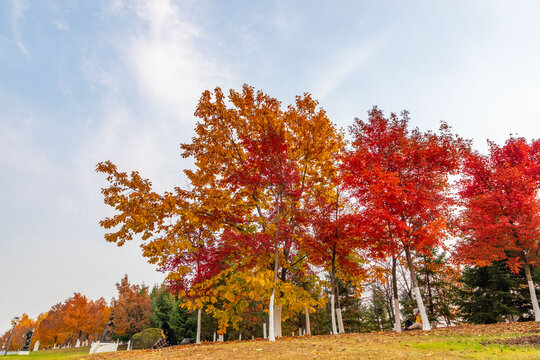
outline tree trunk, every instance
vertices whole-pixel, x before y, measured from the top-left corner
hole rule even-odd
[[[431,330],[431,326],[429,322],[419,288],[415,270],[413,265],[409,247],[406,245],[405,250],[406,258],[410,273],[412,286],[414,291],[417,303],[418,308],[420,312],[421,318],[422,320],[423,330]]]
[[[275,341],[276,336],[275,329],[275,317],[274,310],[275,296],[277,284],[277,276],[278,268],[279,254],[277,248],[274,255],[274,274],[273,287],[270,299],[269,310],[269,341]]]
[[[311,335],[311,334],[310,315],[309,314],[308,308],[305,308],[306,327],[306,333],[307,335]]]
[[[339,287],[337,281],[335,281],[336,299],[336,306],[337,304],[336,313],[337,317],[338,333],[340,334],[345,333],[342,316],[342,312],[341,308],[340,301]]]
[[[282,337],[282,325],[281,321],[282,317],[282,305],[274,305],[274,333],[276,338],[278,337]]]
[[[196,339],[196,343],[199,344],[201,343],[200,337],[201,331],[201,308],[198,309],[197,320],[197,328]]]
[[[263,339],[266,339],[267,337],[267,329],[266,322],[264,322],[263,325]]]
[[[269,311],[269,332],[268,337],[269,341],[275,341],[274,316],[274,299],[275,287],[274,287],[270,298]]]
[[[334,295],[332,292],[331,297],[330,305],[331,307],[331,316],[332,330],[332,334],[337,334],[336,320],[335,315],[335,309],[334,302],[335,304]]]
[[[336,310],[337,319],[338,323],[338,332],[341,334],[345,333],[342,316],[342,312],[340,307],[339,306]]]
[[[400,312],[399,301],[397,281],[397,258],[392,256],[392,287],[393,297],[394,313],[395,331],[399,333],[401,330],[401,325]]]
[[[335,258],[336,254],[335,249],[335,244],[332,250],[331,271],[331,314],[332,330],[332,334],[337,334],[336,318],[335,309],[336,283],[335,274]]]
[[[529,265],[526,262],[525,267],[525,271],[526,277],[528,284],[531,300],[533,307],[535,317],[535,321],[540,321],[540,310],[536,294],[536,291],[535,286],[533,282],[531,273]]]

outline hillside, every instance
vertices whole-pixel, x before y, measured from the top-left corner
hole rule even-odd
[[[179,346],[156,350],[147,350],[101,354],[82,358],[91,360],[104,359],[139,359],[143,360],[160,359],[309,359],[409,359],[415,357],[437,359],[489,359],[493,358],[512,359],[538,359],[540,355],[540,324],[532,322],[520,323],[484,325],[464,325],[455,327],[435,329],[429,332],[413,331],[397,334],[389,332],[381,333],[347,334],[336,336],[286,337],[272,343],[264,340],[227,342],[220,344],[210,343],[199,345]]]

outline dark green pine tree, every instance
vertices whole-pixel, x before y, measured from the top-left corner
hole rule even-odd
[[[180,306],[181,301],[176,299],[168,290],[165,286],[159,287],[154,287],[151,293],[152,305],[151,327],[161,328],[164,321],[168,323],[171,328],[175,331],[178,341],[180,341],[184,338],[195,338],[196,328],[196,313],[195,315],[184,308]]]
[[[158,287],[154,286],[151,292],[151,303],[152,307],[151,326],[155,328],[161,328],[162,323],[166,321],[170,326],[172,312],[175,305],[175,300],[173,296],[167,289],[165,286]]]
[[[463,288],[457,290],[456,302],[465,321],[470,323],[485,324],[503,321],[519,321],[534,320],[530,303],[530,298],[524,274],[511,272],[504,262],[495,262],[491,266],[481,267],[466,267],[460,280],[463,284]],[[538,269],[533,269],[532,273],[534,282],[538,283],[540,276]]]

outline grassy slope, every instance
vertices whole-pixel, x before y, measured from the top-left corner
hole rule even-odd
[[[82,347],[78,348],[74,348],[64,349],[39,351],[35,352],[30,352],[30,355],[26,356],[10,355],[5,357],[8,359],[13,359],[46,360],[72,360],[79,359],[83,356],[89,355],[88,354],[90,347]]]
[[[155,350],[146,350],[81,356],[80,359],[102,360],[121,359],[138,359],[142,360],[161,359],[279,359],[301,360],[314,359],[409,359],[414,358],[449,359],[540,359],[540,340],[536,347],[528,345],[505,345],[500,343],[500,339],[528,336],[540,336],[540,323],[525,323],[466,326],[436,329],[429,332],[416,331],[406,332],[400,334],[390,333],[348,334],[336,336],[322,336],[283,338],[274,343],[262,340],[250,341],[238,341],[215,344],[191,345]],[[57,359],[70,359],[69,356]]]

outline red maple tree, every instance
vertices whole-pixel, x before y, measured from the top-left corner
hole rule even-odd
[[[540,321],[540,311],[532,278],[530,267],[540,264],[540,202],[538,196],[540,185],[540,140],[535,140],[529,143],[523,138],[511,138],[501,147],[490,141],[489,155],[471,154],[466,163],[460,194],[462,198],[464,209],[461,215],[460,229],[462,237],[457,248],[458,258],[468,263],[483,266],[490,265],[493,261],[502,260],[516,273],[522,267],[527,278],[536,321]]]
[[[403,112],[400,119],[393,113],[386,119],[381,110],[375,107],[370,111],[367,122],[357,119],[351,129],[353,137],[352,148],[344,155],[341,170],[342,180],[362,209],[355,220],[356,232],[365,239],[365,248],[371,256],[382,257],[391,256],[394,261],[401,252],[405,253],[418,306],[421,313],[424,329],[429,331],[430,327],[419,289],[412,257],[414,252],[429,255],[431,248],[441,246],[447,235],[447,222],[453,200],[448,176],[459,173],[461,154],[468,150],[468,143],[451,133],[447,125],[443,122],[438,134],[431,132],[421,132],[417,129],[408,131],[409,116],[407,112]]]

